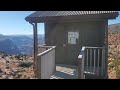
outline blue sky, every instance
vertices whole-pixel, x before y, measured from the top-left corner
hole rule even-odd
[[[29,15],[35,11],[0,11],[0,34],[7,35],[14,35],[29,34],[33,34],[33,29],[32,25],[25,21],[25,17]],[[38,33],[40,34],[44,34],[44,24],[42,23],[43,24],[38,24]],[[120,14],[119,17],[116,18],[116,20],[109,20],[108,24],[111,24],[120,23]]]
[[[21,35],[26,34],[33,34],[33,29],[32,25],[27,22],[26,23],[25,17],[33,13],[35,11],[0,11],[0,34],[7,35],[19,35],[23,34]],[[38,32],[39,34],[43,34],[44,32],[44,24],[38,24]]]

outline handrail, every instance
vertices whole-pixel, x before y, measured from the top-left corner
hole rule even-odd
[[[54,46],[49,46],[39,45],[38,48],[52,48]]]
[[[98,74],[99,76],[99,68],[100,69],[101,69],[100,72],[101,70],[101,75],[103,75],[103,71],[105,66],[104,62],[105,64],[105,47],[93,47],[86,46],[82,47],[81,51],[78,57],[78,78],[80,79],[84,79],[84,73],[87,73],[85,72],[92,74]],[[99,63],[100,62],[101,64],[101,68],[100,68]],[[98,72],[98,73],[96,73],[96,69]],[[101,61],[100,61],[100,57],[101,57]],[[97,64],[97,68],[96,66]],[[85,71],[86,70],[88,71]]]
[[[90,49],[88,48],[93,49],[104,49],[106,47],[93,47],[85,46],[81,49],[85,48],[86,49]]]
[[[42,56],[56,48],[56,46],[50,46],[51,48],[37,55],[38,56]],[[42,48],[46,47],[44,46],[40,47]],[[49,47],[48,45],[47,47]]]

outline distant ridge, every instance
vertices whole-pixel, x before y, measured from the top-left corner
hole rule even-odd
[[[108,32],[116,32],[114,31],[120,32],[120,23],[116,23],[118,24],[112,24],[108,26]]]
[[[0,52],[3,52],[9,54],[24,54],[31,55],[33,48],[33,35],[4,35],[0,34]],[[39,45],[44,43],[44,34],[38,34],[38,41]]]
[[[4,52],[8,54],[21,54],[20,50],[18,49],[16,45],[11,41],[13,40],[7,39],[2,39],[4,40],[0,40],[0,52]]]
[[[3,34],[0,34],[0,36],[3,36]]]

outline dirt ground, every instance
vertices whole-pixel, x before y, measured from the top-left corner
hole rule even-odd
[[[115,62],[119,62],[120,60],[120,32],[111,32],[110,34],[109,32],[108,40],[109,44],[109,48],[108,53],[109,58],[108,62],[109,62],[108,66],[109,68],[112,63],[113,65],[113,60]],[[108,73],[109,79],[117,79],[116,75],[115,64],[112,68],[108,69]]]
[[[32,60],[33,62],[32,58],[33,59],[32,57],[27,58],[27,60],[24,60],[23,56],[21,60],[20,60],[16,58],[15,59],[12,55],[13,58],[11,60],[9,56],[7,56],[3,58],[2,54],[1,56],[0,54],[0,79],[34,79],[34,75],[32,67],[33,68],[32,64],[33,64]]]

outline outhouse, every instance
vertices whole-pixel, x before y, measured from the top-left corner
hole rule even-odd
[[[107,40],[108,28],[108,19],[114,19],[118,16],[118,12],[114,11],[38,11],[30,15],[25,18],[29,23],[34,24],[34,30],[37,30],[37,23],[44,23],[45,25],[45,44],[48,46],[56,46],[56,63],[59,64],[77,64],[78,56],[82,47],[84,46],[97,47],[101,47],[105,46],[107,49],[107,44],[108,44]],[[37,41],[37,31],[34,31],[34,36],[36,39]]]

